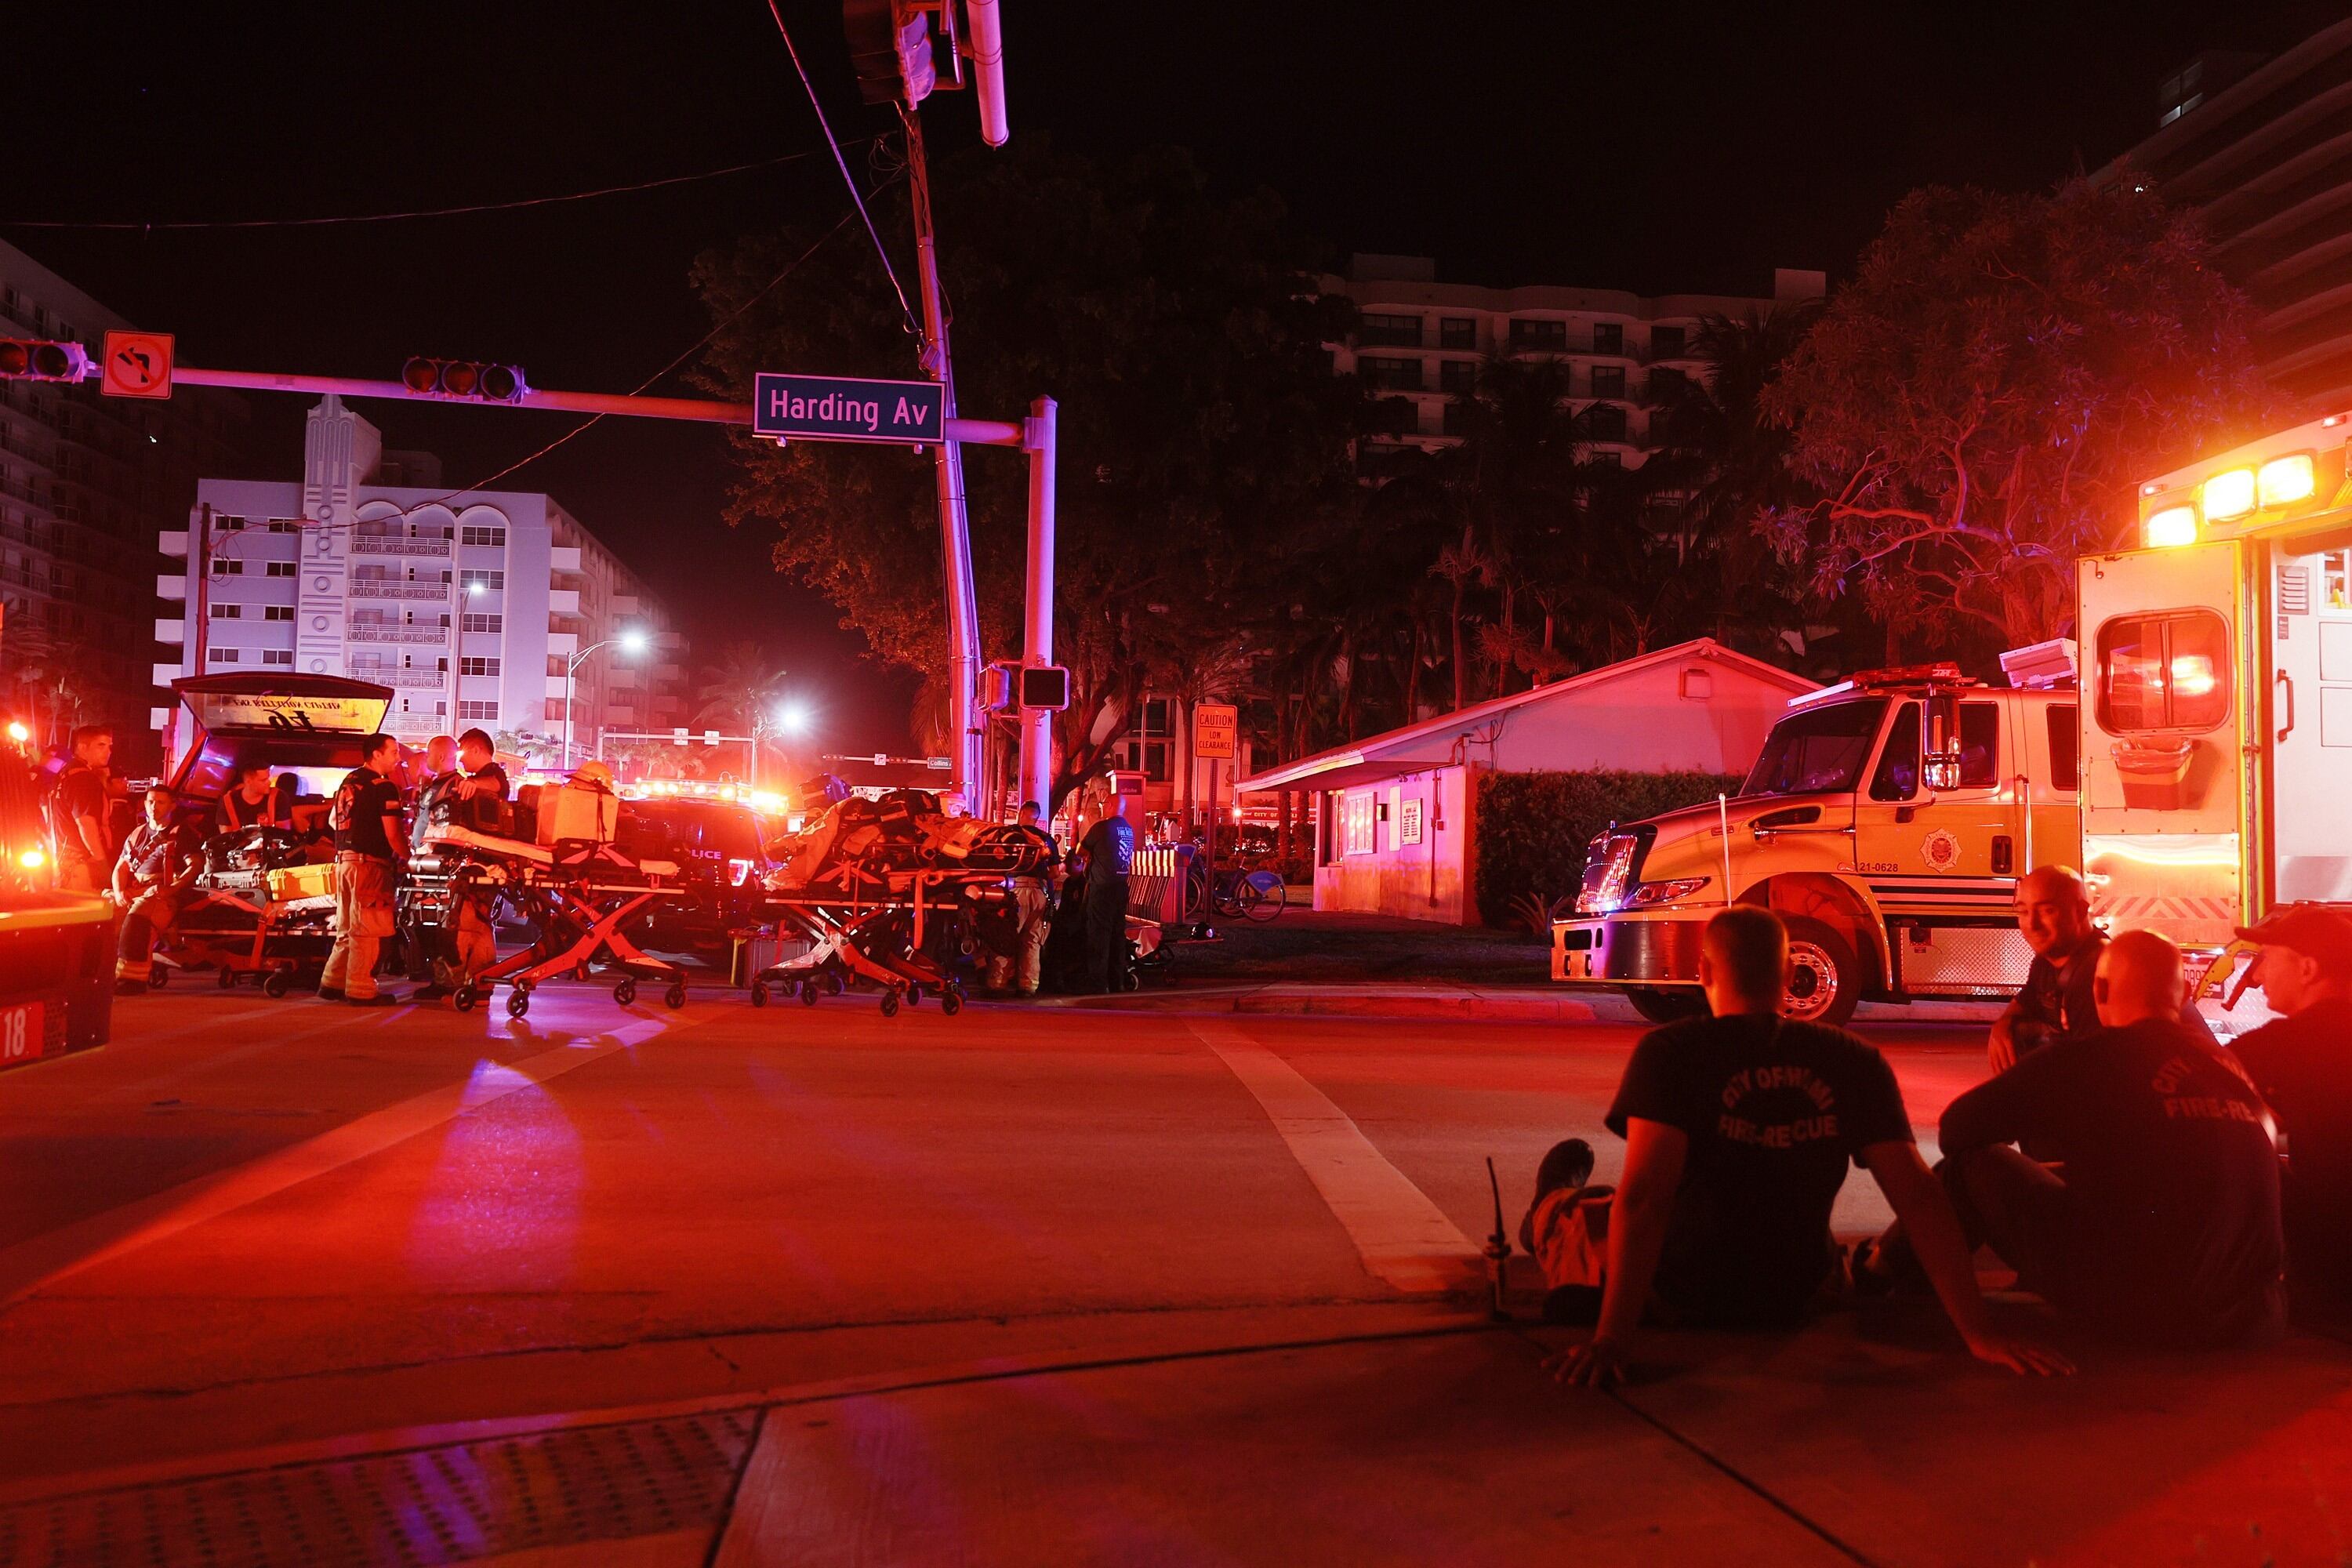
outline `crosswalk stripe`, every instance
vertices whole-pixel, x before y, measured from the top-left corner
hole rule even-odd
[[[1342,1110],[1281,1058],[1235,1026],[1213,1020],[1187,1020],[1194,1035],[1221,1058],[1255,1098],[1357,1248],[1368,1271],[1402,1292],[1430,1293],[1454,1289],[1473,1278],[1481,1259],[1478,1250],[1438,1207],[1378,1151]]]

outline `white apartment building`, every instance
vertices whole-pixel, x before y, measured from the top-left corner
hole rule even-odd
[[[1388,428],[1367,442],[1367,458],[1408,447],[1432,448],[1454,444],[1458,406],[1474,385],[1481,361],[1495,355],[1555,358],[1569,363],[1571,407],[1586,418],[1595,458],[1637,468],[1653,448],[1650,406],[1670,383],[1702,377],[1706,366],[1692,352],[1705,317],[1735,318],[1822,298],[1826,276],[1820,271],[1778,268],[1770,299],[1689,294],[1644,297],[1622,291],[1544,285],[1501,289],[1438,281],[1433,258],[1359,254],[1351,258],[1346,275],[1322,278],[1325,292],[1350,297],[1362,312],[1354,340],[1331,345],[1336,374],[1360,374],[1383,405]]]
[[[255,669],[349,674],[395,689],[386,728],[410,742],[477,726],[490,731],[561,738],[565,729],[566,670],[575,655],[633,630],[646,633],[650,647],[634,657],[615,642],[580,662],[571,689],[571,740],[575,756],[593,753],[602,731],[668,729],[688,720],[682,651],[664,608],[630,570],[547,494],[441,489],[438,460],[425,454],[385,451],[376,427],[330,395],[309,414],[300,481],[201,479],[189,528],[163,534],[162,553],[183,560],[182,573],[158,577],[157,594],[177,610],[154,626],[162,653],[178,656],[153,669],[158,685],[187,674]],[[173,721],[168,709],[152,713],[159,730]]]

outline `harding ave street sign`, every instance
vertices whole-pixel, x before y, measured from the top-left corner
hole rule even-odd
[[[870,380],[763,373],[756,374],[753,416],[754,435],[777,439],[821,439],[929,445],[941,441],[943,433],[943,398],[940,384],[927,381]]]

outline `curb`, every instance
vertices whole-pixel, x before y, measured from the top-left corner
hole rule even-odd
[[[1487,1022],[1591,1023],[1600,1019],[1592,1003],[1569,995],[1490,994],[1462,990],[1376,991],[1264,986],[1239,988],[1206,988],[1118,996],[1087,996],[1058,999],[1043,1005],[1075,1010],[1102,1012],[1208,1013]]]

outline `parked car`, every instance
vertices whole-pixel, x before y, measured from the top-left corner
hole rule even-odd
[[[618,818],[616,846],[634,859],[669,859],[679,865],[689,897],[658,901],[634,935],[643,945],[665,951],[725,953],[734,931],[753,925],[771,861],[764,847],[771,831],[756,813],[741,803],[716,799],[668,796],[624,800]]]

